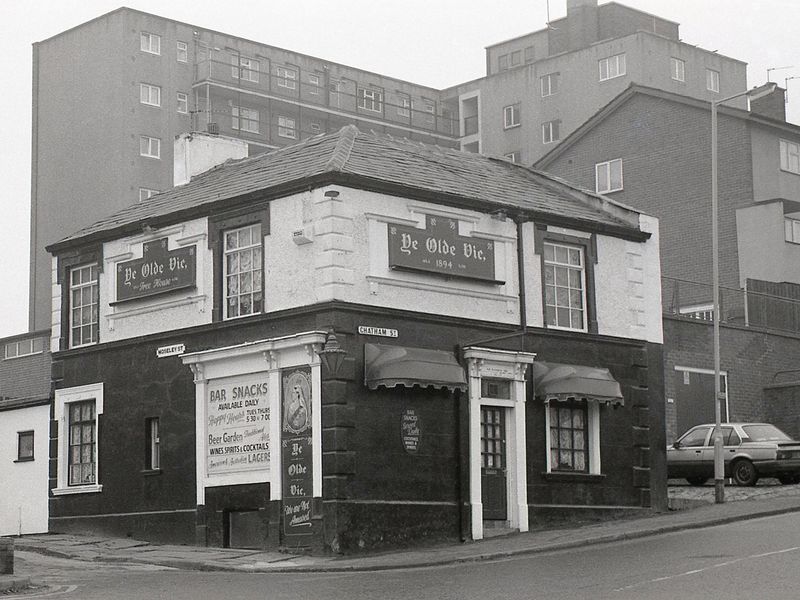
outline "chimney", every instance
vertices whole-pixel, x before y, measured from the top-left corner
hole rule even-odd
[[[216,135],[212,133],[190,132],[176,136],[174,144],[174,155],[173,182],[176,187],[188,183],[192,177],[206,171],[231,159],[240,159],[248,156],[248,146],[247,142],[237,139]]]
[[[777,86],[772,93],[760,98],[750,100],[750,113],[784,122],[786,122],[786,90]]]
[[[599,34],[598,15],[598,0],[567,0],[567,10],[566,25],[569,42],[569,50],[575,50],[585,48],[598,41]]]

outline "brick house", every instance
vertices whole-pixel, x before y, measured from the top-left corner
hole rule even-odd
[[[713,368],[711,339],[712,299],[711,284],[711,223],[710,103],[633,84],[537,163],[537,167],[659,217],[661,228],[661,253],[665,343],[665,379],[668,440],[696,423],[713,421]],[[719,106],[719,241],[722,333],[721,337],[723,389],[727,396],[722,418],[750,421],[771,420],[796,436],[800,436],[800,423],[786,412],[797,385],[800,348],[795,306],[800,286],[800,164],[800,127],[785,121],[783,90],[779,89],[773,95],[751,104],[750,111]]]

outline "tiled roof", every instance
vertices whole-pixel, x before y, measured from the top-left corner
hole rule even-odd
[[[227,162],[195,177],[188,183],[151,197],[148,201],[135,204],[95,223],[47,248],[56,251],[82,238],[110,238],[115,230],[155,221],[169,220],[169,215],[189,210],[218,209],[218,203],[261,192],[271,196],[282,189],[292,194],[312,178],[322,186],[326,177],[344,176],[352,187],[362,184],[371,188],[400,188],[413,198],[415,192],[429,197],[438,195],[451,204],[463,202],[465,206],[479,204],[523,211],[564,222],[582,223],[587,227],[605,227],[635,235],[639,232],[637,212],[587,190],[580,189],[545,173],[500,159],[423,144],[382,134],[362,132],[351,124],[334,133],[313,137],[295,145],[244,159]]]

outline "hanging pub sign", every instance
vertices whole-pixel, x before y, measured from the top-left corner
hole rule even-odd
[[[281,376],[282,384],[281,405],[282,423],[281,427],[283,520],[285,544],[293,546],[310,546],[312,537],[313,463],[311,413],[312,390],[311,373],[309,366],[283,370]]]
[[[139,259],[118,263],[116,274],[117,287],[116,302],[151,296],[195,286],[196,274],[196,254],[194,246],[168,250],[168,238],[164,238],[143,243],[143,256]]]
[[[426,219],[426,229],[419,229],[414,227],[388,223],[389,268],[394,269],[420,271],[500,283],[495,276],[495,262],[494,241],[486,239],[458,235],[458,221],[453,219],[428,215]]]

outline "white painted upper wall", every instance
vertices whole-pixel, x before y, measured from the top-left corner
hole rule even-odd
[[[516,225],[509,219],[500,220],[482,213],[334,185],[274,200],[270,203],[269,232],[264,238],[264,306],[268,313],[332,300],[516,325],[520,321],[517,275]],[[100,342],[107,342],[206,324],[212,321],[214,270],[212,252],[208,246],[208,219],[202,218],[104,244],[104,263],[100,279]],[[594,294],[600,334],[661,343],[660,281],[657,220],[642,216],[642,229],[653,233],[645,244],[598,235]],[[458,220],[459,235],[494,241],[496,283],[434,274],[390,269],[388,251],[388,229],[392,224],[425,228],[427,215]],[[196,288],[116,303],[116,264],[142,257],[142,243],[167,237],[169,249],[195,246],[197,259]],[[533,223],[523,225],[525,254],[527,314],[529,326],[543,326],[541,258],[533,252]],[[60,287],[54,286],[54,307],[60,307]],[[54,338],[60,334],[60,324],[54,322]]]
[[[48,494],[50,405],[46,405],[0,411],[0,481],[2,485],[0,496],[0,536],[41,533],[48,531]],[[18,462],[18,440],[19,432],[34,431],[34,455],[33,460]]]

